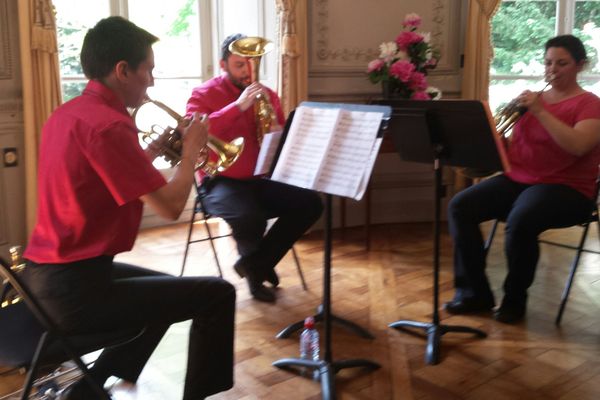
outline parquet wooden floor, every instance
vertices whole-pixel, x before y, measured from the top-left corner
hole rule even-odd
[[[554,326],[554,319],[573,252],[543,245],[535,283],[531,289],[527,321],[514,326],[497,323],[488,316],[451,316],[441,311],[442,323],[477,327],[488,333],[488,339],[478,339],[462,334],[446,334],[442,340],[442,362],[434,367],[424,362],[425,341],[421,333],[413,335],[388,328],[388,324],[399,319],[430,322],[432,294],[432,228],[429,222],[375,226],[372,230],[371,252],[364,251],[361,229],[348,230],[343,241],[336,232],[333,250],[332,293],[334,313],[367,329],[375,336],[375,340],[366,340],[333,325],[333,359],[366,358],[380,363],[382,368],[374,372],[343,370],[336,378],[337,399],[494,400],[524,399],[597,400],[600,396],[600,256],[584,254],[561,327]],[[314,313],[321,300],[322,270],[322,237],[319,231],[306,236],[296,245],[309,287],[308,292],[302,289],[290,254],[277,268],[282,281],[276,305],[255,302],[250,298],[244,281],[239,279],[230,267],[237,257],[232,239],[221,239],[216,242],[226,278],[238,287],[236,325],[236,385],[232,390],[210,397],[216,400],[243,399],[321,399],[319,383],[273,368],[272,361],[298,355],[298,336],[283,340],[275,340],[275,334],[289,324]],[[168,400],[181,398],[187,336],[187,323],[173,325],[154,354],[136,386],[117,384],[112,391],[116,400]],[[178,274],[185,241],[186,226],[182,224],[143,231],[132,252],[122,255],[118,259]],[[499,231],[489,257],[488,270],[498,301],[506,268],[502,250],[502,235]],[[445,230],[442,237],[441,274],[441,301],[449,300],[453,295],[451,242]],[[213,275],[217,272],[206,242],[192,248],[187,275]],[[548,232],[545,237],[575,243],[579,235],[578,228]],[[18,377],[0,377],[0,394],[8,391]],[[598,249],[598,233],[594,226],[587,246]]]

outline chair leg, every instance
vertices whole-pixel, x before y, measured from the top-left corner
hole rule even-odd
[[[26,379],[24,384],[22,393],[21,400],[27,400],[31,391],[35,379],[35,375],[37,371],[38,364],[48,339],[48,332],[44,332],[41,337],[39,341],[29,368],[27,372]]]
[[[292,253],[300,279],[304,290],[308,290],[303,273],[298,255],[294,247],[292,247]]]
[[[204,220],[203,218],[204,226],[205,226],[213,254],[214,259],[216,263],[220,279],[221,278],[223,278],[222,270],[218,257],[217,251],[215,246],[213,242],[214,239],[209,226],[207,214],[204,214]]]
[[[198,206],[198,200],[197,198],[194,204],[191,219],[189,225],[187,238],[186,245],[184,253],[183,258],[181,269],[179,276],[180,277],[182,277],[184,273],[186,263],[189,250],[191,237],[195,220],[196,211]]]
[[[499,221],[495,220],[493,224],[487,239],[486,240],[484,246],[484,253],[486,258],[492,243]]]
[[[570,292],[574,278],[578,265],[582,251],[584,245],[586,240],[589,228],[589,224],[586,224],[583,228],[583,232],[578,246],[576,252],[574,259],[571,265],[570,272],[568,277],[567,282],[563,291],[561,301],[557,315],[555,321],[555,325],[560,325],[564,311]]]

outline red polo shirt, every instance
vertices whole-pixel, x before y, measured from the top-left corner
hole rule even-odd
[[[243,112],[234,104],[243,91],[235,86],[224,73],[205,82],[201,86],[194,88],[186,108],[187,116],[195,112],[209,115],[209,133],[225,141],[230,141],[240,136],[244,138],[244,150],[238,160],[229,168],[219,175],[241,179],[245,179],[253,177],[259,150],[256,134],[257,129],[253,107]],[[279,98],[276,93],[268,88],[265,88],[267,92],[278,121],[279,125],[284,126],[285,120]]]
[[[506,175],[518,182],[529,184],[545,183],[550,184],[561,184],[569,186],[592,199],[595,192],[595,180],[598,173],[598,166],[600,162],[600,143],[583,156],[576,156],[569,153],[559,146],[548,132],[534,116],[529,113],[525,113],[515,126],[508,154],[511,170]],[[573,127],[580,121],[588,119],[600,119],[600,98],[590,92],[586,92],[574,97],[553,104],[543,103],[543,107],[550,113],[569,126]]]
[[[137,130],[125,107],[112,91],[99,82],[90,81],[81,96],[64,104],[53,113],[43,128],[39,161],[37,222],[24,255],[28,259],[38,263],[65,263],[105,255],[114,255],[132,248],[139,228],[143,206],[138,197],[156,190],[167,183],[159,171],[155,169],[139,144]]]

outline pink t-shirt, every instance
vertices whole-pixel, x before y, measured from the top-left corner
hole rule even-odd
[[[138,197],[156,190],[167,183],[159,171],[155,169],[139,144],[137,130],[125,107],[112,91],[99,82],[90,81],[81,95],[58,108],[47,121],[42,132],[38,176],[38,198],[37,221],[24,255],[28,259],[38,263],[65,263],[105,255],[112,255],[132,249],[137,234],[142,214],[143,205]]]
[[[591,199],[595,193],[595,181],[598,174],[598,167],[600,163],[600,143],[583,156],[576,156],[569,153],[559,146],[536,118],[529,113],[525,113],[515,126],[513,132],[513,137],[508,152],[511,169],[506,175],[515,181],[528,184],[546,183],[567,185],[582,193]],[[543,103],[544,108],[560,120],[572,127],[580,121],[588,119],[600,119],[600,98],[591,93],[587,92],[554,104]]]
[[[194,112],[209,114],[209,133],[225,141],[229,141],[241,136],[244,140],[244,149],[241,155],[234,164],[219,175],[242,179],[253,177],[259,151],[259,147],[256,133],[257,129],[253,107],[241,113],[235,102],[243,91],[235,86],[225,74],[207,80],[200,86],[193,89],[192,94],[187,103],[186,111],[188,116]],[[266,88],[271,104],[276,115],[279,125],[284,126],[285,120],[279,98],[275,92]]]

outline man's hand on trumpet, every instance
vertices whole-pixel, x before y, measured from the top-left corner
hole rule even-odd
[[[206,114],[200,114],[195,112],[187,123],[183,122],[179,124],[178,129],[183,132],[182,160],[187,158],[188,159],[196,161],[203,148],[205,147],[208,139],[208,128],[209,122]]]
[[[254,82],[244,89],[237,100],[236,103],[241,112],[244,112],[250,108],[255,102],[260,94],[264,94],[262,85],[258,82]]]

